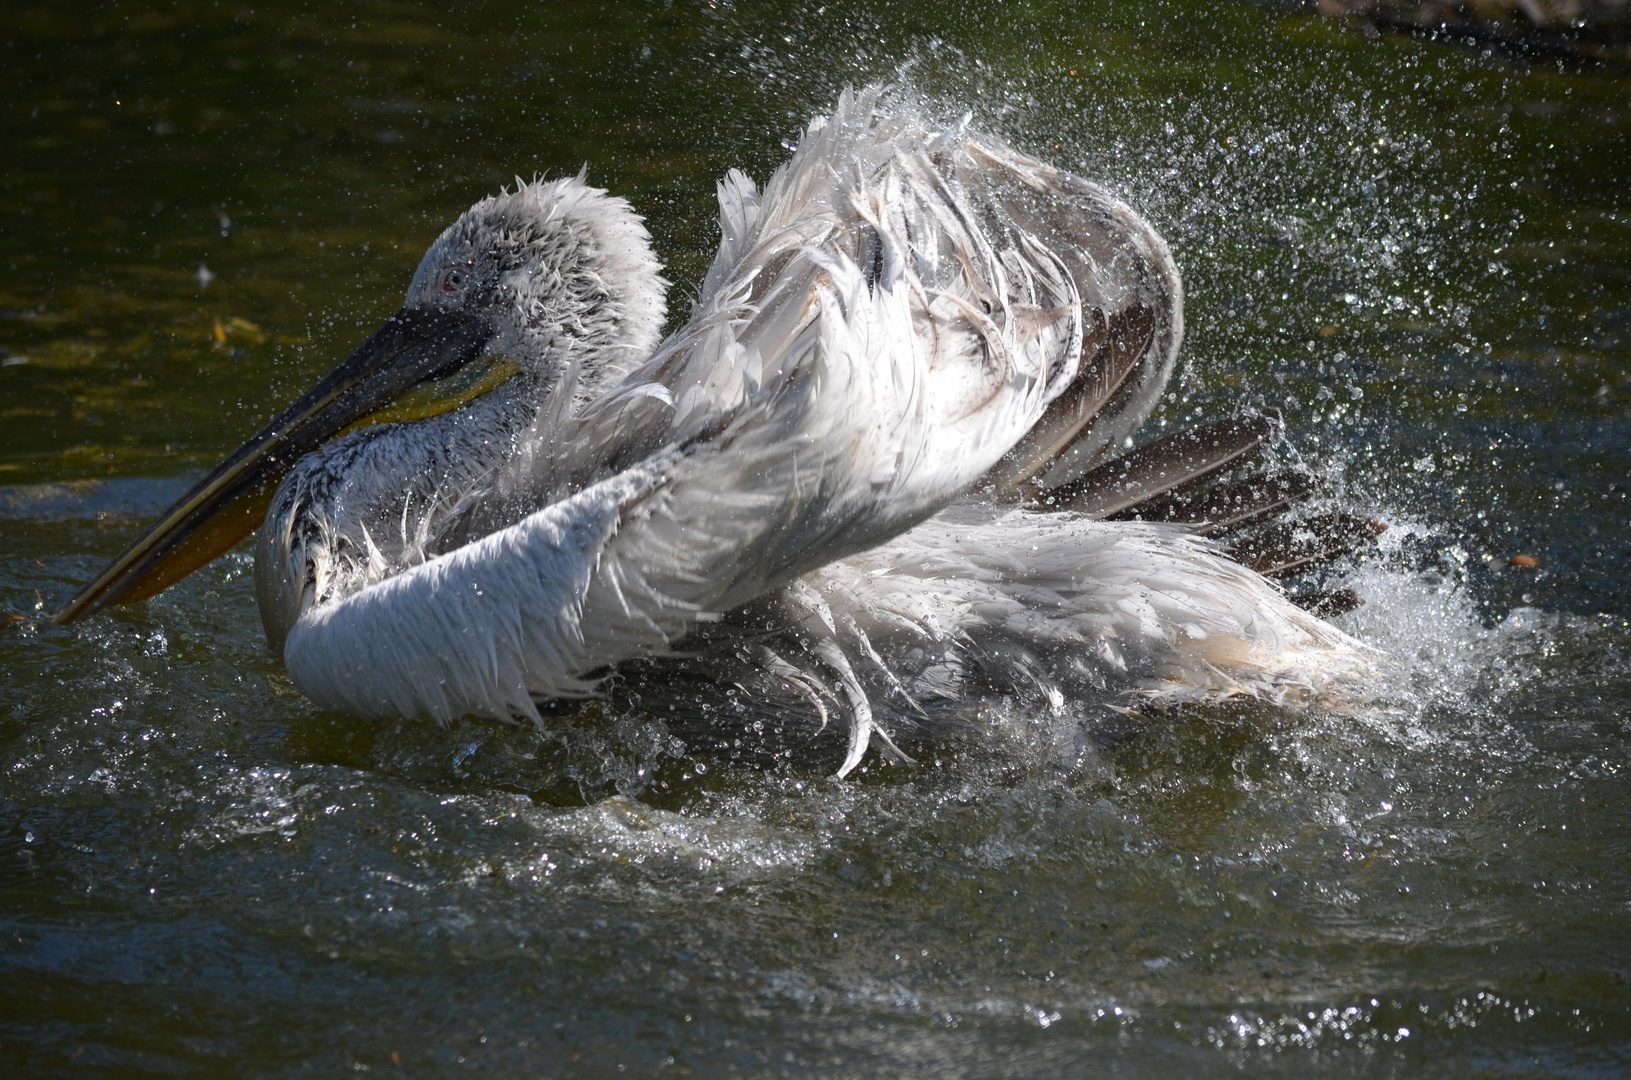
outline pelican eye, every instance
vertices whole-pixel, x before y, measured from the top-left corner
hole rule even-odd
[[[452,268],[445,272],[442,279],[442,290],[447,293],[455,293],[463,290],[467,281],[467,275],[462,269]]]

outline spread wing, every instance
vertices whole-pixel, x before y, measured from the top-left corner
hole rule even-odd
[[[1009,226],[1041,239],[1058,253],[1078,287],[1083,311],[1083,352],[1077,375],[1021,440],[985,478],[990,487],[1051,490],[1068,483],[1116,453],[1149,416],[1173,369],[1184,331],[1182,282],[1165,241],[1140,215],[1104,187],[1029,159],[1000,170],[984,170],[968,186],[969,198],[1000,208]],[[972,152],[998,157],[1005,151],[988,141],[976,143]]]

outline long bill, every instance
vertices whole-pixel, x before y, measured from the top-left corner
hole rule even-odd
[[[259,528],[279,482],[298,459],[335,435],[369,424],[420,418],[455,408],[518,370],[514,362],[483,355],[488,336],[476,319],[464,313],[404,308],[392,316],[344,361],[217,466],[169,508],[53,619],[64,625],[112,603],[128,603],[151,597],[222,555]]]

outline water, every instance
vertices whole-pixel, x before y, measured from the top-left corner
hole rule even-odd
[[[707,4],[564,5],[15,8],[0,15],[11,87],[0,115],[0,389],[0,1066],[7,1075],[334,1075],[934,1075],[1615,1075],[1631,1070],[1631,500],[1631,84],[1624,75],[1527,63],[1243,5]],[[242,551],[155,600],[62,630],[41,622],[170,498],[393,310],[423,246],[458,210],[515,176],[580,168],[648,213],[682,311],[712,252],[712,182],[733,164],[764,178],[841,85],[877,79],[947,117],[966,109],[1025,148],[1114,183],[1170,237],[1190,293],[1186,360],[1156,423],[1178,424],[1257,400],[1285,408],[1301,454],[1342,474],[1343,497],[1394,522],[1376,554],[1332,572],[1370,600],[1343,624],[1388,654],[1385,700],[1360,717],[1199,708],[1084,732],[1020,714],[999,741],[967,739],[912,769],[871,767],[846,784],[813,767],[747,768],[676,742],[661,714],[565,708],[548,739],[480,724],[375,726],[313,711],[263,645]]]

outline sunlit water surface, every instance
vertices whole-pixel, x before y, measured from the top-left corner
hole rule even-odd
[[[717,4],[695,1],[637,6],[364,4],[268,10],[209,4],[6,7],[0,220],[0,829],[0,1073],[20,1075],[627,1075],[1622,1075],[1631,1070],[1631,729],[1631,83],[1623,74],[1539,67],[1462,48],[1233,5]],[[1188,423],[1250,401],[1284,408],[1300,454],[1339,475],[1342,500],[1394,522],[1378,552],[1329,572],[1369,599],[1342,624],[1384,652],[1390,682],[1361,716],[1192,708],[1150,718],[1004,714],[1001,728],[838,784],[819,763],[749,767],[670,732],[664,710],[564,709],[546,737],[481,724],[377,726],[313,711],[263,644],[243,551],[151,602],[59,630],[42,621],[178,491],[393,311],[421,250],[452,215],[517,174],[588,172],[648,214],[683,313],[712,251],[711,184],[732,164],[764,178],[841,86],[879,80],[944,118],[966,111],[1026,149],[1115,185],[1170,237],[1190,293],[1186,356],[1156,424]]]

